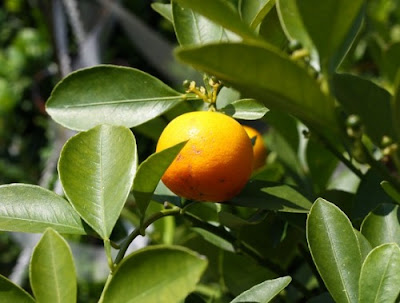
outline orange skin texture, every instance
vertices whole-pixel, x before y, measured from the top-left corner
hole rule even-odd
[[[255,129],[251,127],[243,125],[243,127],[248,135],[250,139],[254,137],[256,137],[255,145],[253,147],[254,158],[253,169],[256,170],[264,166],[266,161],[267,151],[265,143],[260,132],[259,132]]]
[[[177,195],[191,200],[220,202],[228,200],[238,194],[246,184],[252,172],[253,160],[253,150],[251,141],[241,125],[236,120],[221,113],[200,111],[187,113],[179,116],[170,122],[164,130],[159,139],[156,150],[158,152],[181,142],[188,141],[164,174],[162,180],[167,187]]]

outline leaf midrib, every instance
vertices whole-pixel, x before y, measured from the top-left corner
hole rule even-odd
[[[381,277],[378,287],[377,292],[375,297],[374,302],[379,302],[378,299],[379,293],[380,295],[380,290],[382,286],[384,278],[388,269],[388,267],[390,263],[390,261],[394,253],[393,249],[392,249],[390,257],[387,259],[389,259],[386,264],[385,269],[382,274]]]

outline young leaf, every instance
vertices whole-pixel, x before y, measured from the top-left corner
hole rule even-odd
[[[188,249],[174,246],[150,246],[134,253],[125,258],[117,268],[110,283],[106,287],[103,294],[104,302],[111,303],[144,302],[171,303],[182,300],[193,291],[201,276],[207,266],[207,261]]]
[[[184,8],[182,7],[174,1],[172,1],[173,22],[177,39],[180,45],[184,46],[187,45],[199,45],[214,42],[218,42],[228,40],[225,31],[223,27],[213,22],[189,8]]]
[[[12,184],[10,185],[4,185],[0,186],[0,230],[31,233],[40,233],[46,230],[46,228],[51,227],[61,233],[72,234],[86,234],[82,221],[78,214],[67,201],[54,193],[48,190],[38,186],[23,184]]]
[[[359,244],[351,223],[344,213],[335,205],[320,198],[316,201],[311,209],[307,222],[307,239],[314,262],[326,286],[333,298],[337,302],[345,302],[356,303],[358,300],[358,281],[361,268],[361,262],[362,258]]]
[[[366,132],[377,145],[380,146],[382,142],[382,138],[385,136],[395,139],[395,134],[392,126],[393,124],[390,103],[391,96],[389,92],[370,81],[354,75],[346,74],[334,74],[332,83],[335,94],[338,100],[349,114],[354,114],[359,116],[366,128]]]
[[[261,119],[269,110],[265,107],[263,103],[253,99],[241,99],[233,102],[227,105],[219,111],[224,113],[237,119],[250,120],[254,120]]]
[[[254,29],[259,25],[275,4],[275,0],[239,0],[239,6],[242,19],[253,29]]]
[[[297,0],[297,7],[303,23],[310,37],[318,51],[322,68],[326,68],[328,72],[334,72],[349,49],[355,38],[361,25],[363,17],[365,0],[326,0],[322,6],[320,0]]]
[[[107,124],[123,126],[130,128],[144,123],[162,114],[184,100],[183,96],[156,78],[136,69],[106,65],[102,65],[84,69],[72,73],[62,80],[54,89],[46,105],[46,110],[55,121],[64,126],[76,130],[87,130],[100,124]]]
[[[275,184],[265,182],[256,180],[251,180],[246,186],[240,194],[232,199],[232,204],[247,207],[265,209],[284,212],[303,213],[307,213],[313,204],[310,201],[293,188],[287,185]]]
[[[176,54],[181,60],[207,73],[212,74],[243,93],[248,97],[257,99],[262,102],[269,108],[284,111],[298,118],[308,125],[314,127],[321,132],[325,131],[338,132],[338,127],[336,121],[333,99],[323,94],[318,85],[308,72],[284,55],[269,47],[252,44],[239,43],[231,44],[221,43],[216,45],[207,45],[195,48],[180,48]]]
[[[155,2],[151,4],[152,9],[159,13],[162,16],[172,23],[173,23],[172,6],[171,4],[165,4],[157,2]]]
[[[103,238],[108,238],[119,216],[130,191],[136,170],[137,163],[135,138],[130,130],[124,127],[101,125],[88,131],[77,134],[66,143],[62,151],[58,166],[61,181],[66,195],[74,207],[84,220]]]
[[[160,180],[164,173],[186,143],[185,141],[174,146],[164,150],[158,153],[153,154],[148,158],[140,164],[133,185],[133,193],[139,208],[143,216],[144,216],[149,203],[156,188]]]
[[[178,3],[183,7],[192,9],[193,11],[197,12],[202,15],[229,30],[237,34],[243,38],[253,40],[257,39],[254,33],[246,24],[242,22],[238,13],[233,6],[229,2],[221,0],[174,0]]]
[[[288,276],[283,277],[272,280],[268,280],[255,286],[239,295],[235,299],[230,302],[233,303],[243,303],[250,302],[261,303],[265,303],[269,302],[283,290],[287,286],[288,286],[292,279]]]
[[[17,285],[5,277],[1,275],[0,276],[0,294],[1,302],[6,303],[34,303],[35,301],[27,292]]]
[[[55,230],[48,229],[38,243],[33,252],[30,267],[30,281],[33,292],[38,302],[71,303],[76,302],[77,298],[77,289],[76,274],[72,254],[68,244]]]
[[[400,291],[400,249],[397,244],[392,243],[388,244],[384,244],[373,249],[364,262],[361,271],[359,285],[359,303],[390,302],[396,302]]]
[[[380,205],[366,216],[361,226],[361,233],[366,237],[373,247],[383,244],[392,242],[400,244],[400,223],[399,219],[400,215],[400,210],[398,205],[385,203]]]

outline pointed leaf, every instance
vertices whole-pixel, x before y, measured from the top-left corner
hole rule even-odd
[[[143,216],[144,216],[146,210],[156,188],[161,178],[171,163],[176,157],[180,151],[187,142],[183,142],[157,153],[152,154],[151,156],[141,163],[138,169],[133,185],[133,193],[139,208]]]
[[[165,4],[157,2],[155,2],[151,4],[152,9],[159,13],[162,16],[172,23],[173,23],[172,6],[171,4]]]
[[[335,205],[320,198],[316,201],[311,209],[307,222],[307,239],[314,262],[328,290],[336,302],[352,302],[356,303],[358,300],[358,281],[361,268],[361,262],[362,258],[359,244],[351,223],[344,213]]]
[[[242,19],[254,29],[257,27],[273,7],[275,4],[275,0],[239,0],[239,6]]]
[[[5,277],[1,275],[0,276],[0,294],[1,302],[6,303],[34,303],[35,301],[27,292],[17,285]]]
[[[313,126],[320,131],[337,131],[333,100],[322,93],[318,85],[308,72],[291,60],[271,47],[239,43],[231,44],[221,43],[217,45],[207,45],[195,48],[182,48],[177,51],[177,55],[180,59],[196,68],[213,75],[250,97],[261,101],[269,108],[284,111],[297,117],[309,126]]]
[[[334,92],[338,100],[344,107],[348,114],[354,114],[359,116],[366,128],[366,132],[377,145],[380,146],[382,142],[382,138],[385,136],[395,139],[395,135],[393,127],[393,122],[391,118],[392,114],[391,112],[390,101],[391,96],[389,92],[370,81],[354,75],[346,74],[334,74],[333,79]]]
[[[366,216],[361,226],[361,232],[369,241],[373,247],[383,244],[392,242],[400,244],[400,210],[398,205],[385,203],[380,205]]]
[[[362,233],[355,229],[354,230],[354,231],[357,237],[358,243],[359,244],[362,258],[362,260],[363,262],[372,249],[372,247],[370,243],[367,239]]]
[[[38,243],[34,250],[30,265],[30,281],[33,292],[38,302],[71,303],[76,302],[77,298],[77,287],[75,267],[71,251],[66,241],[54,230],[48,229]]]
[[[234,252],[235,250],[232,244],[226,240],[215,234],[204,229],[195,227],[190,229],[194,231],[197,233],[206,241],[214,245],[219,248],[227,251]]]
[[[130,128],[144,123],[162,114],[184,100],[182,95],[169,87],[155,77],[135,69],[108,65],[101,65],[95,67],[83,69],[70,74],[55,87],[46,105],[46,110],[55,121],[64,126],[76,130],[87,130],[100,124],[107,124],[123,126]]]
[[[219,42],[227,39],[224,28],[220,25],[216,24],[205,17],[189,8],[182,7],[174,1],[172,3],[173,21],[178,42],[183,46],[186,45],[199,45],[209,43],[214,41]]]
[[[201,276],[207,266],[207,261],[188,249],[179,247],[169,246],[151,246],[134,253],[125,258],[118,267],[111,281],[104,291],[104,302],[111,303],[155,302],[160,303],[165,303],[178,302],[184,299],[187,295],[193,291]]]
[[[243,38],[254,40],[257,39],[254,33],[246,24],[241,21],[239,14],[231,3],[221,0],[176,0],[182,7],[189,8],[211,20],[229,30],[237,34]]]
[[[219,110],[222,112],[237,119],[250,120],[255,120],[260,119],[269,111],[264,104],[256,100],[252,99],[241,99],[235,101]]]
[[[248,302],[265,303],[269,302],[277,295],[287,286],[288,286],[292,279],[288,276],[283,277],[272,280],[268,280],[255,286],[241,294],[233,300],[232,299],[231,303],[246,303]]]
[[[364,10],[364,0],[326,0],[322,6],[320,0],[297,0],[297,6],[303,23],[310,37],[318,51],[322,68],[325,67],[328,71],[333,72],[340,63],[352,44],[357,34],[362,22]]]
[[[54,193],[38,186],[23,184],[12,184],[10,185],[4,185],[0,186],[0,230],[31,233],[40,233],[46,230],[49,226],[62,233],[73,234],[86,234],[82,221],[78,214],[67,201]]]
[[[108,238],[119,216],[130,191],[137,166],[135,138],[130,130],[124,127],[102,125],[85,132],[80,133],[70,139],[65,145],[62,151],[58,166],[61,181],[66,195],[82,218],[103,238]]]
[[[400,249],[397,244],[392,243],[382,245],[375,248],[371,252],[367,257],[362,267],[360,276],[359,287],[359,303],[391,302],[396,302],[400,291]]]
[[[313,204],[295,189],[287,185],[267,183],[263,181],[251,180],[246,186],[239,195],[232,199],[232,204],[247,207],[265,209],[284,212],[307,213]]]

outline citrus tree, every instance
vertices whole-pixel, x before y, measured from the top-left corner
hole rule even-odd
[[[152,7],[172,24],[179,44],[174,53],[178,59],[196,70],[181,88],[173,88],[147,73],[132,68],[104,65],[79,70],[70,74],[57,84],[46,104],[46,111],[56,123],[78,132],[63,147],[58,164],[58,173],[65,195],[61,196],[37,185],[13,184],[0,186],[0,230],[44,234],[32,253],[29,269],[30,290],[24,290],[5,277],[0,276],[0,297],[2,302],[77,302],[77,277],[69,242],[78,237],[100,241],[108,260],[109,274],[98,302],[106,302],[277,302],[397,302],[400,290],[400,233],[399,210],[400,196],[399,159],[400,121],[399,24],[391,24],[387,20],[400,20],[399,5],[395,1],[327,0],[322,4],[315,0],[173,0],[170,4],[154,3]],[[140,142],[135,139],[137,131],[158,141],[157,150],[146,159],[139,159]],[[150,245],[129,254],[127,249],[139,236],[150,236]],[[235,121],[260,123],[269,127],[261,134]],[[124,228],[128,222],[133,228]]]

